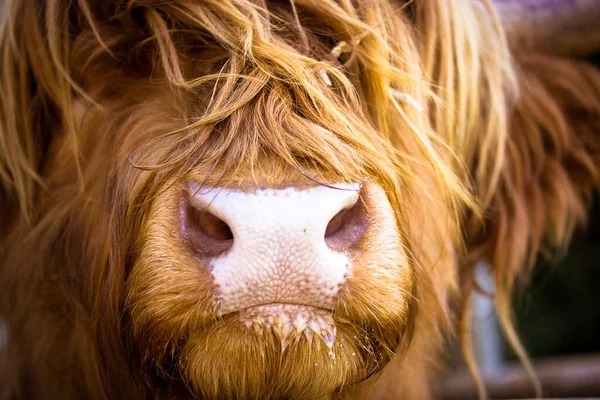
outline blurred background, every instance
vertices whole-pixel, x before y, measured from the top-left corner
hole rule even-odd
[[[594,200],[590,222],[587,228],[576,233],[566,255],[556,264],[539,259],[528,287],[521,289],[513,298],[517,329],[541,381],[544,398],[561,397],[600,397],[600,193]],[[473,302],[473,327],[474,349],[491,398],[498,399],[535,397],[535,393],[532,382],[500,332],[491,300],[478,294]],[[454,347],[452,351],[453,356],[445,376],[442,391],[443,399],[464,399],[477,398],[476,388],[462,361],[458,350]],[[478,268],[478,281],[485,287],[492,288],[492,281],[483,262]]]

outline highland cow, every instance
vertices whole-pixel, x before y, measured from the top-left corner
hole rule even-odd
[[[495,281],[495,301],[505,334],[528,366],[511,321],[509,296],[539,254],[549,255],[566,246],[574,229],[585,222],[589,198],[600,182],[600,71],[576,58],[599,50],[598,9],[590,2],[524,2],[472,0],[281,0],[77,0],[4,0],[0,36],[0,320],[6,335],[0,351],[0,399],[59,399],[178,398],[227,399],[432,398],[446,336],[458,332],[466,362],[479,382],[469,339],[469,299],[476,289],[474,262],[489,259]]]

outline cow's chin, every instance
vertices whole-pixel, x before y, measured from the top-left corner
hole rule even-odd
[[[242,398],[246,399],[279,398],[317,398],[330,396],[345,386],[363,379],[386,363],[391,355],[390,348],[396,348],[400,337],[397,326],[382,337],[372,333],[383,333],[381,329],[360,327],[336,318],[331,311],[292,305],[273,304],[253,308],[230,314],[210,328],[192,333],[182,350],[179,362],[180,371],[190,387],[202,398]]]

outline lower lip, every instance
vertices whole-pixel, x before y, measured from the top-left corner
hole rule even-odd
[[[275,332],[283,340],[299,340],[304,337],[311,342],[316,337],[321,338],[326,345],[331,348],[335,340],[336,332],[336,328],[331,310],[321,309],[309,306],[288,304],[269,304],[250,308],[240,311],[239,318],[243,325],[261,335],[266,330]]]

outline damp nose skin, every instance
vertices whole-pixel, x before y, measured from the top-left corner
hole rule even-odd
[[[218,301],[221,315],[261,305],[282,303],[309,306],[324,309],[333,309],[337,293],[352,268],[351,261],[346,251],[357,239],[365,220],[359,211],[360,184],[351,183],[305,188],[263,189],[251,191],[244,191],[215,187],[201,187],[189,182],[187,186],[191,206],[200,217],[195,219],[192,228],[202,231],[203,237],[214,246],[222,245],[219,251],[213,252],[209,264],[217,289]]]

